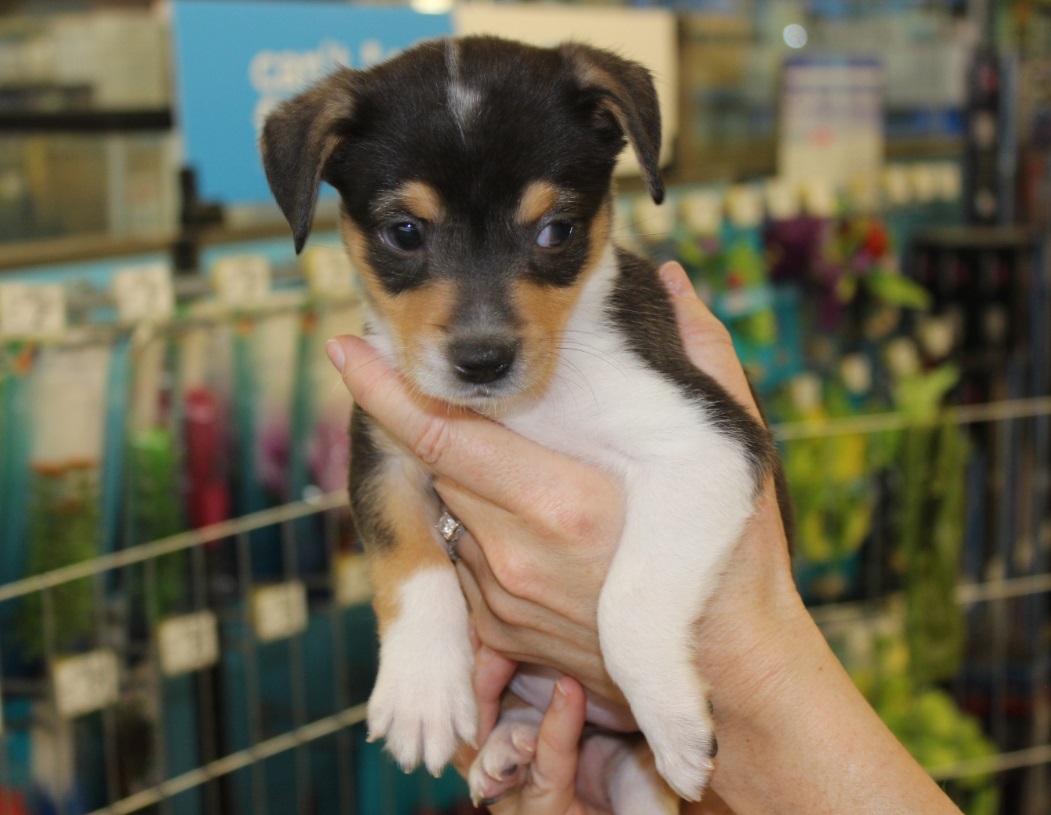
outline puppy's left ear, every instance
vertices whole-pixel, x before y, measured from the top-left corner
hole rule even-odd
[[[357,71],[341,68],[309,89],[279,105],[266,119],[260,139],[260,148],[267,179],[275,199],[292,228],[297,253],[301,251],[310,232],[319,187],[329,159],[341,140],[354,112],[357,89]]]
[[[645,181],[654,201],[660,204],[664,197],[664,186],[660,175],[659,160],[661,144],[661,123],[658,99],[650,72],[640,64],[622,58],[611,52],[576,43],[565,43],[558,49],[583,89],[597,94],[599,108],[614,119],[623,134],[631,144],[638,160]]]

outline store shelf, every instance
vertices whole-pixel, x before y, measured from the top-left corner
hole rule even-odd
[[[8,111],[0,113],[0,136],[15,133],[48,133],[81,134],[116,133],[168,131],[173,128],[174,118],[171,108],[162,109],[118,110],[101,111],[83,110],[52,112],[26,111]]]

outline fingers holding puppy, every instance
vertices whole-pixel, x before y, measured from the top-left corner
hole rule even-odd
[[[330,340],[325,348],[354,400],[390,433],[435,473],[530,523],[544,524],[559,531],[587,525],[595,515],[581,510],[591,505],[597,487],[588,466],[527,439],[478,414],[426,397],[407,383],[386,358],[364,340],[353,336],[343,336]],[[615,481],[608,479],[607,488],[616,489]]]

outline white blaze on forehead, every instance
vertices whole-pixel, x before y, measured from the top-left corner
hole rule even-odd
[[[459,55],[459,44],[453,40],[448,40],[446,45],[445,58],[449,79],[448,97],[450,110],[462,133],[471,120],[476,114],[481,101],[480,92],[476,89],[469,87],[460,72]]]

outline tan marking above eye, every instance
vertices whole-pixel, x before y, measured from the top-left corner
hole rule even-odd
[[[534,181],[527,186],[520,200],[516,216],[519,223],[528,224],[537,221],[555,206],[562,196],[558,187],[547,181]]]
[[[382,203],[384,208],[397,209],[403,209],[410,215],[424,221],[435,222],[442,220],[444,216],[444,206],[440,195],[433,187],[419,180],[408,182],[388,195],[383,196]]]

